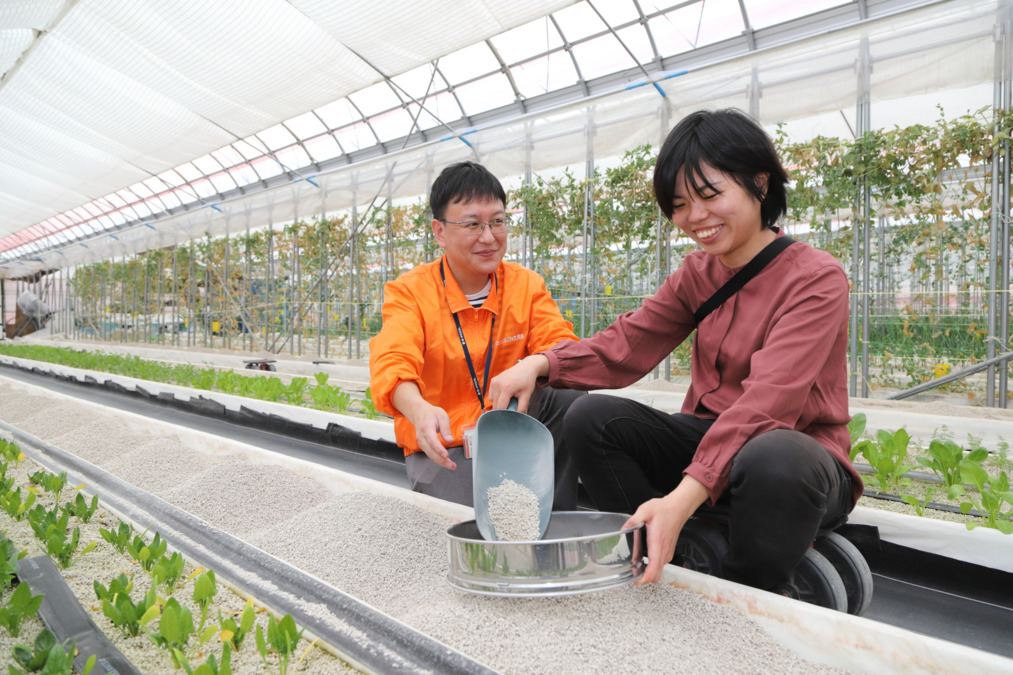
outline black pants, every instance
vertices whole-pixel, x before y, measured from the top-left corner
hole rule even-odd
[[[554,446],[554,475],[555,479],[553,511],[575,510],[577,498],[577,473],[568,449],[570,444],[564,440],[563,427],[565,414],[572,403],[580,398],[587,398],[586,392],[544,387],[535,390],[529,403],[528,414],[542,423],[552,434]],[[456,470],[446,469],[429,459],[425,453],[420,451],[407,456],[405,460],[410,487],[415,491],[473,507],[472,460],[464,457],[463,446],[448,448],[452,460],[458,465]]]
[[[729,488],[719,501],[730,505],[730,554],[723,564],[727,578],[768,590],[786,580],[805,553],[820,528],[836,525],[851,508],[850,475],[820,443],[798,431],[776,430],[756,436],[739,449],[732,464]],[[577,399],[565,415],[564,432],[581,481],[598,509],[632,514],[643,502],[669,493],[678,485],[701,440],[714,421],[683,414],[668,414],[630,399],[596,394]]]

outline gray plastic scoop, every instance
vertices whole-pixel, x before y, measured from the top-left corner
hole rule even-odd
[[[539,539],[544,535],[551,513],[554,494],[554,448],[551,433],[536,419],[516,411],[517,401],[512,399],[508,408],[486,411],[478,419],[475,435],[476,450],[473,461],[473,494],[476,522],[483,539],[498,540],[490,517],[488,489],[498,487],[507,479],[530,489],[538,499]]]

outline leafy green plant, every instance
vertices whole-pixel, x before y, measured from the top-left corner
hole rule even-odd
[[[201,613],[200,630],[203,630],[211,603],[218,591],[214,571],[208,570],[199,574],[195,580],[193,599],[200,609]]]
[[[902,428],[892,433],[886,430],[877,430],[876,443],[866,438],[853,445],[850,455],[852,462],[860,453],[870,465],[874,472],[873,479],[878,486],[881,492],[888,493],[896,492],[900,487],[910,485],[911,480],[903,475],[916,466],[906,463],[910,438],[907,431]]]
[[[997,529],[1005,534],[1013,534],[1013,493],[1010,489],[1010,482],[1006,472],[1002,472],[996,477],[990,477],[981,465],[964,469],[964,474],[977,489],[978,500],[961,486],[957,486],[964,499],[960,504],[961,512],[965,514],[976,508],[985,522],[967,521],[966,526],[969,530],[981,524],[988,527]]]
[[[80,542],[80,528],[76,527],[69,533],[65,530],[59,530],[57,526],[51,525],[45,541],[47,554],[54,558],[62,569],[68,568],[72,563]],[[96,546],[97,542],[90,542],[82,549],[79,557],[91,552]]]
[[[918,464],[928,468],[942,481],[948,491],[962,482],[962,470],[970,470],[970,464],[981,466],[988,456],[988,451],[983,448],[978,448],[965,454],[964,450],[952,440],[932,440],[927,451],[929,457],[916,457]],[[957,495],[951,494],[951,498]]]
[[[0,589],[5,590],[11,588],[17,576],[17,562],[27,554],[27,551],[18,549],[14,542],[4,537],[0,537]]]
[[[68,648],[65,644],[58,644],[52,632],[45,628],[39,634],[31,647],[23,644],[15,644],[12,648],[12,659],[18,665],[8,664],[8,674],[13,675],[21,675],[29,673],[41,672],[45,675],[71,675],[73,671],[73,662],[76,651],[76,644],[72,642]],[[93,670],[96,660],[96,655],[92,655],[86,662],[81,675],[87,675]]]
[[[133,533],[132,527],[127,523],[121,521],[115,531],[110,528],[100,528],[99,532],[101,537],[115,548],[119,553],[125,553],[126,549],[130,544]]]
[[[22,624],[25,618],[33,616],[37,613],[43,599],[43,595],[32,595],[29,585],[22,581],[17,585],[6,603],[0,607],[0,626],[4,627],[10,636],[16,637],[20,635]]]
[[[279,378],[271,376],[254,377],[253,393],[254,397],[273,402],[279,402],[285,393],[286,389],[284,385]]]
[[[223,646],[220,664],[217,660],[214,654],[209,655],[206,662],[197,666],[196,668],[192,668],[186,658],[184,653],[178,649],[174,649],[175,656],[181,664],[183,669],[190,675],[232,675],[231,664],[231,646],[226,642]]]
[[[0,438],[0,457],[5,463],[14,462],[15,464],[19,463],[25,459],[25,455],[17,444]]]
[[[238,621],[232,617],[223,618],[221,612],[218,613],[221,640],[231,645],[237,652],[241,647],[245,638],[255,626],[255,612],[253,598],[249,597],[240,615]]]
[[[303,405],[305,401],[305,397],[308,383],[307,377],[294,377],[285,389],[285,397],[288,402],[295,405]]]
[[[85,499],[84,495],[78,492],[74,501],[68,502],[65,507],[66,511],[77,518],[83,523],[88,523],[98,507],[98,499],[97,495],[93,495],[90,503]]]
[[[24,519],[27,513],[33,506],[36,500],[36,494],[30,490],[26,490],[26,495],[23,502],[21,498],[21,488],[19,487],[12,491],[5,494],[0,494],[0,507],[16,521],[20,521]]]
[[[239,388],[239,379],[245,377],[237,374],[231,370],[222,370],[217,373],[217,377],[214,385],[223,392],[229,394],[235,394]]]
[[[158,616],[158,607],[155,589],[151,588],[136,604],[131,597],[133,586],[133,575],[129,578],[122,573],[109,582],[108,589],[96,580],[93,585],[97,598],[101,601],[103,613],[125,636],[136,637],[145,626]]]
[[[146,543],[142,535],[137,535],[127,546],[125,551],[128,555],[139,563],[144,570],[149,572],[156,561],[164,555],[167,549],[167,543],[161,539],[157,531],[154,535],[150,544]]]
[[[150,570],[152,585],[164,587],[169,596],[179,587],[185,568],[185,560],[179,552],[174,552],[170,555],[162,555],[153,564]]]
[[[30,475],[29,479],[32,484],[40,487],[53,495],[55,501],[59,502],[60,495],[67,482],[67,477],[66,472],[62,471],[58,474],[54,474],[44,470],[41,470]]]
[[[149,637],[158,645],[169,653],[176,668],[181,667],[187,653],[187,648],[192,637],[196,635],[191,612],[186,606],[182,605],[174,598],[170,598],[165,604],[161,611],[157,629],[149,632]],[[218,632],[218,626],[210,626],[198,636],[199,647],[205,643]]]
[[[368,419],[375,419],[379,414],[372,398],[371,388],[367,387],[365,391],[365,396],[363,400],[360,404],[362,410]]]
[[[302,629],[298,629],[291,615],[287,614],[277,622],[272,614],[268,618],[266,634],[259,624],[256,628],[256,642],[258,650],[264,663],[269,666],[268,653],[277,653],[279,660],[278,666],[280,675],[286,675],[288,668],[289,662],[296,649],[302,634]]]

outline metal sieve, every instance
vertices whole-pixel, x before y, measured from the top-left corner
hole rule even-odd
[[[621,529],[629,515],[616,513],[584,511],[563,511],[552,513],[543,539],[527,542],[490,541],[483,538],[475,521],[471,520],[451,526],[447,531],[450,565],[447,580],[454,588],[471,593],[499,596],[556,596],[598,591],[627,584],[642,576],[645,566],[644,555],[643,526]]]

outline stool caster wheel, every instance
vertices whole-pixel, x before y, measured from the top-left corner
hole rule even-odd
[[[873,579],[869,565],[857,548],[843,536],[835,532],[829,532],[818,536],[814,543],[814,548],[830,561],[839,574],[844,584],[847,598],[847,613],[857,616],[863,615],[871,602],[873,593]]]
[[[677,541],[673,563],[688,569],[712,576],[722,577],[723,561],[729,550],[729,545],[726,538],[717,527],[706,524],[695,518],[691,518],[683,527]]]
[[[847,594],[843,580],[830,561],[814,548],[809,548],[789,579],[772,591],[777,594],[837,611],[846,612],[848,608]]]

